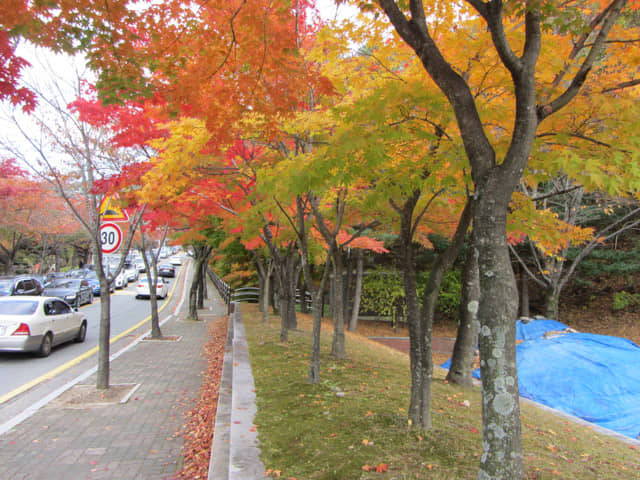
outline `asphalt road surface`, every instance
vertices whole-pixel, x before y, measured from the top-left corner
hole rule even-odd
[[[85,343],[68,343],[55,347],[49,357],[39,358],[30,354],[0,353],[0,406],[24,391],[54,375],[59,371],[63,371],[80,359],[96,354],[99,334],[100,301],[97,297],[92,304],[81,307],[80,311],[86,315],[88,320],[88,328]],[[135,281],[125,289],[115,291],[111,297],[111,339],[126,335],[127,331],[145,320],[149,321],[150,315],[150,300],[136,300],[135,295]],[[178,272],[176,279],[170,279],[169,292],[173,293],[177,278],[181,281],[186,267],[182,266]],[[171,300],[172,294],[165,300],[158,300],[158,307],[162,315],[162,310]]]

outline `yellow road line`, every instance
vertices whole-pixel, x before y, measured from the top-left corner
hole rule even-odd
[[[97,346],[84,353],[62,365],[61,365],[46,373],[18,387],[12,391],[0,396],[0,405],[16,396],[26,391],[44,381],[52,378],[88,358],[97,352],[100,347]],[[151,319],[151,314],[138,323],[125,331],[110,339],[110,345],[141,326]],[[168,304],[173,295],[175,289],[178,282],[176,281],[172,287],[171,291],[161,307],[157,310],[159,314]]]

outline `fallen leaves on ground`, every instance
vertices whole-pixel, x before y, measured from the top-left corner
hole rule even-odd
[[[361,467],[363,471],[370,472],[383,473],[388,471],[388,467],[389,465],[385,463],[381,463],[376,466],[365,465]]]
[[[199,478],[207,478],[209,465],[215,417],[227,335],[227,323],[223,318],[208,325],[209,339],[203,348],[203,354],[207,361],[207,368],[203,376],[199,399],[196,404],[186,415],[187,421],[182,430],[181,434],[184,438],[183,452],[184,458],[182,469],[173,478],[183,480],[189,480]]]

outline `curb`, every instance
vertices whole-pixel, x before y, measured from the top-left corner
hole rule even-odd
[[[208,480],[253,480],[266,479],[264,466],[260,459],[260,454],[257,429],[253,422],[256,413],[254,381],[249,359],[249,353],[239,305],[235,303],[229,318],[229,326],[215,421]]]

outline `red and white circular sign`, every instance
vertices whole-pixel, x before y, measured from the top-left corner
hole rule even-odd
[[[112,223],[105,223],[100,226],[100,237],[102,252],[106,254],[114,253],[120,247],[122,240],[122,231],[116,224]]]

